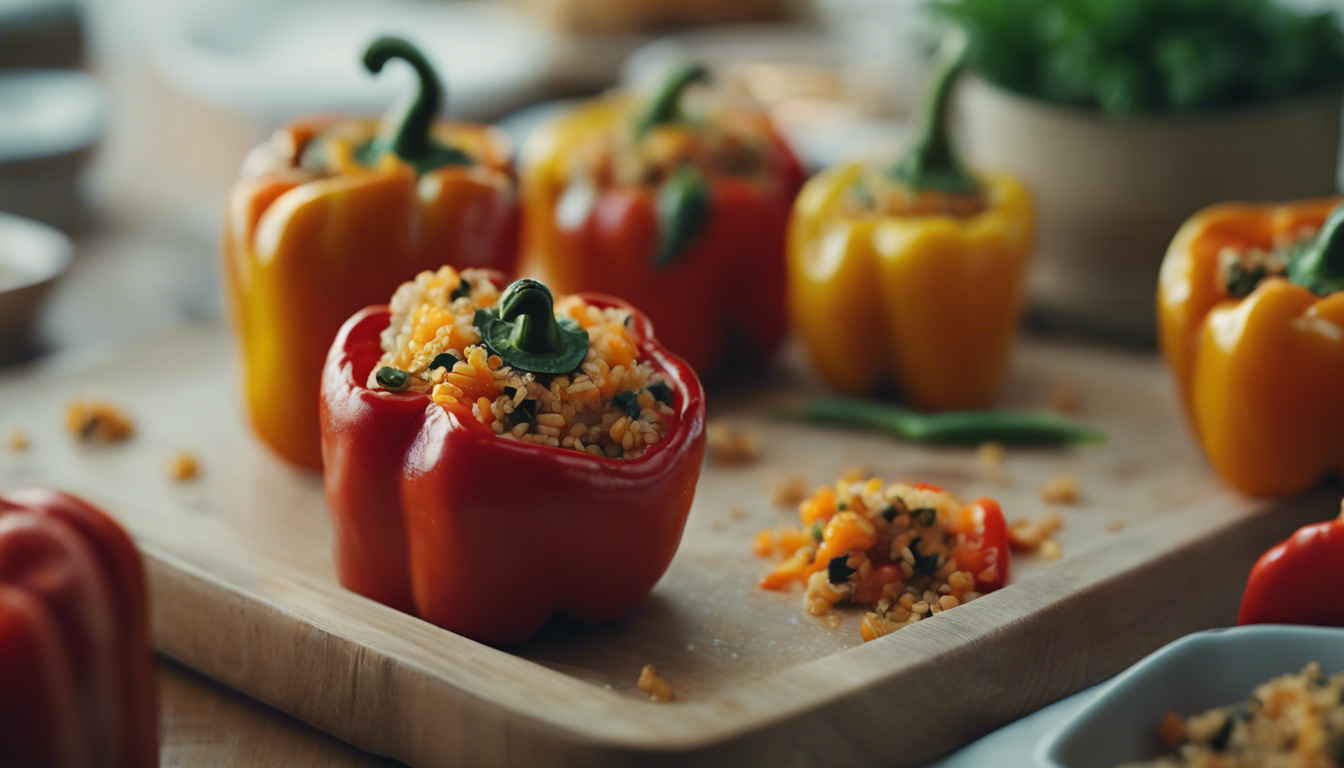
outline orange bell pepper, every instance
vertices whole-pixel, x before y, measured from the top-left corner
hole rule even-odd
[[[376,73],[390,57],[403,58],[414,66],[420,78],[420,93],[404,112],[381,121],[304,118],[287,125],[249,156],[229,199],[224,240],[224,272],[232,320],[241,345],[246,401],[253,428],[266,444],[292,463],[315,469],[321,466],[317,405],[319,381],[328,348],[344,321],[359,308],[386,298],[405,278],[446,263],[459,268],[485,267],[511,273],[516,259],[518,212],[507,142],[500,131],[484,126],[436,122],[443,91],[427,61],[404,41],[386,38],[371,45],[365,64]]]
[[[704,375],[731,359],[738,364],[769,357],[786,334],[784,243],[789,210],[803,177],[798,162],[764,114],[729,109],[694,122],[683,117],[680,104],[685,87],[704,76],[704,69],[692,67],[674,72],[659,94],[645,103],[620,95],[596,101],[534,134],[525,148],[523,167],[523,273],[537,277],[560,292],[595,291],[626,298],[649,315],[667,346]]]
[[[1185,411],[1212,466],[1226,481],[1243,492],[1259,495],[1293,494],[1310,488],[1326,475],[1344,469],[1344,303],[1344,208],[1336,208],[1337,200],[1312,200],[1283,205],[1224,204],[1199,212],[1178,231],[1162,266],[1157,293],[1161,348],[1175,377]]]

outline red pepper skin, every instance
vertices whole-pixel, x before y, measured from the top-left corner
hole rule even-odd
[[[501,438],[464,408],[436,406],[426,395],[369,390],[364,383],[381,354],[378,336],[389,321],[387,306],[373,306],[356,313],[339,332],[324,370],[321,404],[324,483],[335,535],[334,554],[339,581],[351,590],[473,639],[496,645],[520,644],[556,614],[584,623],[604,622],[626,613],[649,592],[668,566],[679,544],[705,452],[703,390],[691,367],[659,345],[644,314],[632,310],[633,327],[643,357],[666,375],[677,391],[676,412],[669,420],[667,436],[637,460],[617,460]],[[583,298],[598,305],[628,306],[616,299],[589,294]]]
[[[704,229],[672,263],[661,269],[652,263],[659,236],[657,190],[644,187],[617,187],[601,190],[590,214],[573,230],[557,226],[553,209],[533,210],[521,270],[543,281],[559,293],[587,290],[622,296],[645,312],[659,330],[661,342],[704,375],[723,372],[726,367],[741,368],[770,359],[788,331],[785,244],[790,209],[804,178],[800,165],[784,141],[772,133],[777,167],[772,170],[772,183],[766,186],[731,177],[717,178],[711,183],[711,212]]]
[[[1303,527],[1286,540],[1267,551],[1252,568],[1243,597],[1237,621],[1239,625],[1269,623],[1344,626],[1344,590],[1338,587],[1344,580],[1344,520],[1336,519]]]
[[[130,539],[112,519],[79,498],[47,489],[23,489],[0,495],[0,691],[0,763],[19,766],[150,768],[158,765],[156,686],[152,667],[146,582],[140,557]]]
[[[954,554],[961,568],[971,571],[976,576],[976,589],[983,593],[994,591],[1005,585],[1009,577],[1010,557],[1008,539],[1008,525],[998,502],[988,498],[980,498],[964,507],[948,525],[950,531],[967,536],[967,546],[957,547]]]

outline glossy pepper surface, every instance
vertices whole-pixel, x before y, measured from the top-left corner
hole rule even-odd
[[[18,766],[146,768],[158,765],[156,685],[153,674],[145,577],[139,554],[126,534],[111,518],[77,497],[45,489],[24,489],[0,494],[0,692],[0,764]]]
[[[365,383],[382,354],[379,335],[389,324],[388,307],[372,305],[347,321],[332,347],[323,376],[321,413],[325,488],[335,534],[334,551],[338,577],[346,588],[471,638],[497,645],[515,644],[534,634],[552,614],[583,622],[603,622],[627,612],[653,588],[676,552],[697,481],[705,447],[703,391],[692,369],[655,340],[650,321],[632,309],[631,327],[641,354],[674,386],[675,398],[666,436],[637,459],[613,459],[501,437],[473,416],[467,405],[436,405],[426,394],[369,389]],[[585,294],[586,301],[603,306],[627,306],[614,299]]]
[[[1270,623],[1344,626],[1344,568],[1344,519],[1336,519],[1303,527],[1286,540],[1267,551],[1255,564],[1249,576],[1238,615],[1238,625]]]
[[[404,58],[416,68],[421,84],[416,98],[381,121],[327,117],[301,119],[286,126],[250,155],[228,201],[224,253],[227,300],[241,347],[247,411],[256,433],[281,456],[300,466],[320,468],[317,395],[323,362],[338,328],[355,310],[388,296],[401,281],[421,270],[449,264],[459,267],[487,267],[511,273],[516,257],[518,218],[516,191],[509,164],[507,142],[499,131],[484,126],[434,121],[442,102],[442,90],[429,64],[408,43],[385,38],[371,45],[365,64],[376,73],[391,58]]]
[[[1344,320],[1344,214],[1333,200],[1317,200],[1285,205],[1218,205],[1196,214],[1178,232],[1162,264],[1158,292],[1158,315],[1161,345],[1177,384],[1186,414],[1213,468],[1230,484],[1243,492],[1260,495],[1292,494],[1306,490],[1344,465]]]
[[[729,354],[737,364],[772,355],[786,333],[784,246],[788,212],[803,178],[798,161],[765,115],[739,110],[720,111],[699,119],[688,118],[680,105],[685,87],[703,77],[703,69],[692,67],[674,72],[657,95],[646,101],[618,95],[590,103],[534,134],[525,148],[522,175],[524,229],[523,272],[540,278],[559,292],[595,291],[623,297],[650,316],[666,346],[703,374],[725,365]]]
[[[918,407],[935,411],[987,406],[998,393],[1007,374],[1023,296],[1025,274],[1034,238],[1034,210],[1024,185],[1007,176],[967,174],[948,141],[944,115],[959,56],[949,52],[926,107],[922,136],[894,168],[878,169],[855,164],[819,174],[804,186],[792,214],[788,240],[789,304],[792,325],[798,330],[816,372],[830,388],[850,396],[872,394],[893,381],[902,396]]]

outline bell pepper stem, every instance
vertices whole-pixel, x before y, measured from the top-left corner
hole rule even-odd
[[[522,279],[509,286],[500,299],[500,317],[502,321],[514,323],[511,340],[516,347],[534,353],[548,353],[560,349],[561,342],[558,325],[554,315],[554,300],[550,289],[538,280]]]
[[[952,145],[948,132],[948,106],[955,81],[963,63],[967,44],[965,37],[958,29],[948,33],[940,49],[936,71],[917,123],[919,130],[914,144],[899,160],[893,170],[894,177],[917,190],[931,190],[955,194],[972,194],[979,191],[981,186],[977,179],[966,171]]]
[[[1313,239],[1288,265],[1288,276],[1290,280],[1322,296],[1344,291],[1344,203],[1332,210]]]
[[[681,99],[686,89],[692,84],[707,81],[709,71],[700,63],[688,63],[674,69],[666,78],[640,116],[636,125],[638,134],[643,135],[656,125],[676,122],[682,120]]]
[[[399,58],[414,68],[418,82],[416,90],[388,111],[382,119],[378,138],[369,148],[373,155],[389,150],[421,172],[445,165],[470,163],[470,159],[460,150],[436,142],[432,136],[432,128],[444,102],[444,88],[430,62],[418,49],[405,39],[394,37],[381,37],[367,47],[364,58],[365,67],[373,74],[379,74],[388,61]]]

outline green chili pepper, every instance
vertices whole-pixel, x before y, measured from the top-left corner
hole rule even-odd
[[[655,268],[662,269],[668,267],[690,246],[703,230],[710,215],[712,203],[709,187],[700,172],[690,165],[682,165],[660,187],[657,201],[658,241],[653,257]]]
[[[953,85],[963,62],[966,46],[965,36],[954,31],[949,34],[940,52],[939,68],[933,80],[920,120],[920,130],[914,144],[899,160],[891,172],[900,181],[917,190],[931,190],[957,195],[973,194],[980,191],[981,183],[966,171],[952,145],[948,132],[947,120],[948,104]]]
[[[1321,296],[1325,296],[1344,291],[1344,205],[1340,205],[1332,211],[1311,242],[1293,255],[1288,265],[1287,275],[1290,280]]]
[[[681,99],[686,89],[693,83],[708,81],[708,70],[700,63],[688,63],[671,71],[637,119],[635,124],[636,134],[641,137],[656,125],[681,122],[685,119],[681,109]]]
[[[580,364],[588,351],[589,335],[572,318],[555,316],[553,296],[549,288],[539,281],[524,278],[514,282],[503,292],[495,309],[478,309],[473,319],[487,348],[509,366],[525,371],[556,374],[569,372]]]
[[[444,97],[444,89],[428,59],[408,41],[394,37],[381,37],[369,45],[364,57],[364,65],[371,73],[378,74],[388,61],[395,58],[402,59],[412,66],[418,78],[418,88],[403,101],[391,108],[381,121],[378,137],[357,153],[361,162],[372,166],[384,152],[391,151],[421,173],[446,165],[471,165],[471,157],[459,149],[437,142],[431,134],[435,119],[441,110]]]
[[[619,407],[623,409],[631,419],[639,419],[641,410],[637,402],[637,395],[632,391],[622,391],[613,396],[613,402]]]
[[[832,423],[878,430],[898,439],[916,442],[973,445],[988,441],[1010,444],[1066,444],[1103,442],[1107,437],[1102,431],[1062,419],[1050,413],[1008,410],[962,411],[922,414],[893,405],[853,398],[820,397],[799,408],[777,412],[779,417],[816,423]]]
[[[378,384],[385,389],[390,391],[397,392],[403,391],[409,386],[410,380],[410,375],[405,371],[393,367],[385,366],[376,371],[375,378]]]

